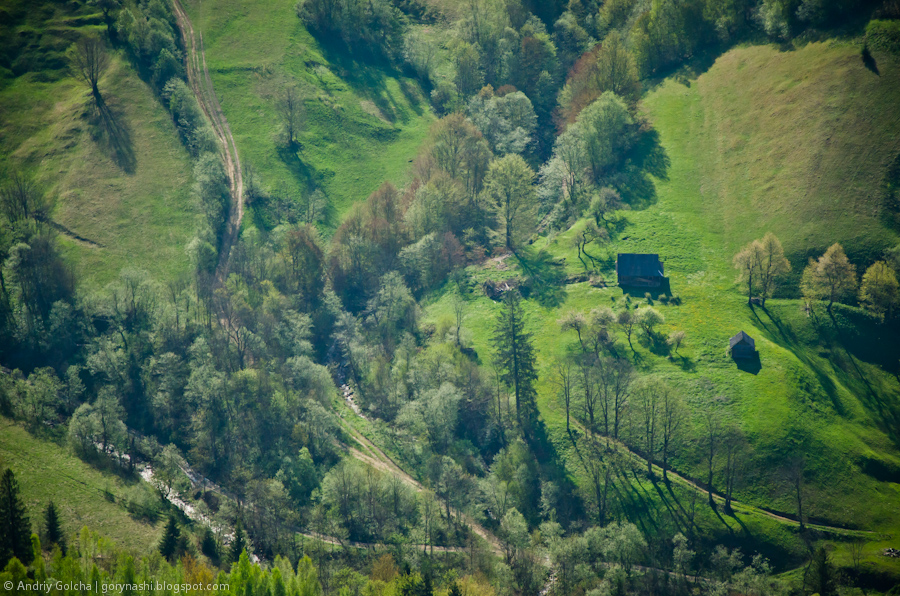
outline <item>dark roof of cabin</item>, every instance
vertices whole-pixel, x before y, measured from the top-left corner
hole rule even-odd
[[[617,259],[617,273],[619,277],[664,277],[663,267],[657,254],[619,253]]]
[[[744,331],[740,331],[739,333],[734,336],[730,339],[730,347],[735,347],[738,343],[745,342],[751,347],[755,349],[755,341],[748,335]]]

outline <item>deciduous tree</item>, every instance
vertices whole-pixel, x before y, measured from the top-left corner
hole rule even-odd
[[[884,261],[878,261],[867,269],[863,276],[859,294],[859,300],[865,307],[883,320],[885,315],[891,316],[900,295],[900,284],[894,271],[890,269]]]
[[[828,300],[828,310],[832,307],[833,303],[854,295],[858,285],[855,266],[850,263],[841,245],[837,243],[827,249],[825,253],[815,261],[811,259],[803,273],[801,288],[804,296],[809,300]]]
[[[277,102],[277,109],[282,121],[283,130],[289,147],[293,147],[296,142],[297,136],[305,120],[305,108],[303,98],[298,88],[292,85],[288,85],[283,91]]]
[[[498,229],[497,233],[503,246],[514,252],[521,247],[527,237],[533,232],[536,213],[536,199],[532,182],[535,174],[521,156],[511,153],[491,163],[485,182],[485,191],[490,199],[497,218]]]
[[[98,86],[98,82],[108,67],[109,59],[104,43],[98,36],[87,35],[82,37],[72,45],[69,51],[70,64],[74,75],[89,85],[94,99],[100,101],[101,97]]]

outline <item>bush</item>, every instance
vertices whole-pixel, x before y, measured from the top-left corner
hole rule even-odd
[[[869,49],[878,50],[894,53],[900,53],[900,20],[871,20],[866,28],[866,44]]]
[[[129,489],[125,496],[125,506],[128,511],[134,518],[151,522],[155,522],[159,516],[161,509],[161,505],[160,498],[143,483],[140,483]]]

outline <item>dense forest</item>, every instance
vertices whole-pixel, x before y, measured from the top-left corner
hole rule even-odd
[[[567,287],[614,288],[617,242],[628,240],[630,214],[652,206],[674,163],[641,99],[668,78],[701,69],[740,44],[805,44],[833,38],[852,44],[859,63],[890,63],[900,46],[900,3],[835,0],[580,0],[541,2],[513,0],[300,0],[289,14],[332,56],[353,58],[416,82],[434,117],[404,175],[338,208],[338,197],[311,181],[294,197],[282,191],[234,140],[218,101],[190,21],[199,7],[161,0],[97,0],[43,5],[91,25],[60,39],[51,52],[22,32],[35,16],[27,2],[3,2],[2,85],[32,72],[79,81],[85,111],[123,172],[132,166],[108,82],[114,59],[130,65],[165,109],[191,164],[192,229],[185,247],[189,270],[162,278],[128,265],[103,286],[81,280],[64,243],[81,241],[53,218],[61,198],[36,165],[4,155],[0,207],[0,414],[41,440],[51,442],[133,487],[115,498],[133,518],[163,529],[147,552],[130,552],[89,528],[62,531],[57,502],[25,505],[16,478],[34,472],[9,464],[0,484],[0,581],[141,585],[122,594],[214,593],[207,583],[240,595],[389,594],[844,594],[889,592],[900,570],[863,564],[864,523],[809,506],[814,449],[799,433],[777,458],[755,446],[761,440],[722,404],[721,388],[685,384],[651,368],[652,358],[690,372],[690,359],[679,351],[702,340],[667,320],[669,309],[690,308],[691,301],[668,287],[620,293],[580,308],[566,305]],[[789,303],[806,319],[833,322],[829,337],[880,338],[885,350],[872,394],[886,395],[877,428],[889,446],[870,458],[874,478],[896,488],[900,245],[897,240],[899,163],[895,158],[879,190],[886,231],[875,246],[859,251],[842,237],[789,252],[770,230],[718,258],[729,272],[729,291],[749,313]],[[286,156],[304,155],[320,92],[287,78],[267,95],[278,133],[266,141]],[[739,509],[739,497],[769,513],[752,531],[714,525]],[[551,428],[540,392],[551,393],[565,426]],[[549,320],[559,338],[549,347],[535,320]],[[796,383],[807,388],[831,382],[804,371]],[[578,455],[578,472],[560,447],[556,435]],[[45,594],[88,593],[54,584]],[[564,236],[567,261],[550,246]],[[828,541],[844,544],[837,559]]]

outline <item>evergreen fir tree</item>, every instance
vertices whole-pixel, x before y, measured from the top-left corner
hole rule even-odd
[[[209,527],[205,527],[203,535],[201,539],[200,548],[202,553],[212,561],[217,562],[219,557],[218,546],[216,542],[215,537],[212,531]]]
[[[33,555],[31,539],[31,527],[25,506],[19,493],[19,488],[12,469],[7,469],[0,480],[0,568],[3,568],[12,557],[18,558],[23,564],[28,565],[33,559]]]
[[[536,392],[533,385],[537,378],[537,372],[535,368],[535,356],[530,333],[525,332],[524,323],[524,310],[521,303],[522,299],[517,290],[511,289],[504,294],[503,308],[495,325],[493,341],[497,363],[502,372],[501,378],[508,386],[512,387],[515,397],[517,419],[525,431],[529,428],[536,414]]]
[[[240,519],[235,526],[234,537],[229,549],[229,562],[236,562],[239,560],[242,553],[246,548],[247,544]]]
[[[159,547],[159,551],[163,557],[170,561],[176,553],[178,549],[178,544],[180,536],[180,531],[178,527],[177,522],[174,516],[170,515],[161,541]]]
[[[448,596],[462,596],[462,594],[461,590],[456,582],[454,582],[451,586],[448,592]]]
[[[56,506],[51,500],[46,507],[44,516],[45,520],[45,536],[48,549],[55,544],[59,546],[62,552],[65,553],[66,547],[64,535],[61,526]]]

